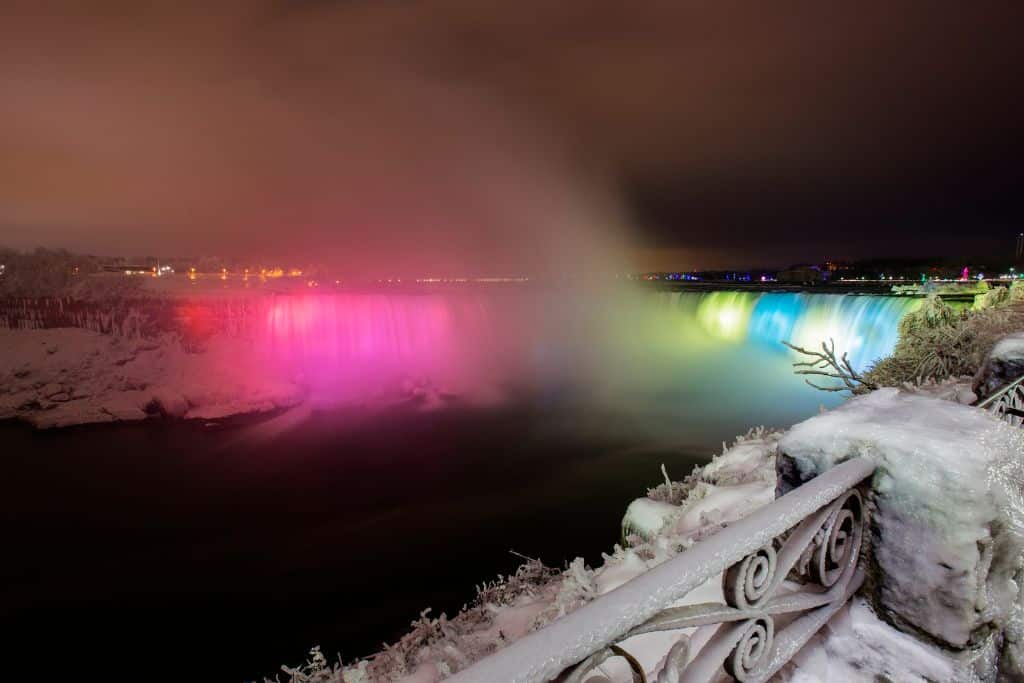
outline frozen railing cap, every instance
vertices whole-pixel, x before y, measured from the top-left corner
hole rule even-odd
[[[764,681],[776,672],[849,598],[864,580],[859,560],[866,514],[857,486],[873,473],[875,465],[865,457],[846,461],[674,557],[538,631],[528,635],[447,680],[459,683],[542,683],[567,673],[566,683],[584,680],[584,674],[610,657],[626,657],[636,681],[646,680],[639,664],[618,645],[627,638],[643,633],[722,624],[691,661],[684,638],[676,643],[658,680],[695,682],[716,680],[724,670],[739,681]],[[675,603],[714,576],[722,574],[727,602],[671,607]],[[796,592],[779,592],[784,578],[795,575],[806,583]],[[785,615],[786,627],[776,632],[775,617]]]

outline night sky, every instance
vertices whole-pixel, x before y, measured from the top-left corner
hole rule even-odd
[[[642,2],[365,1],[361,2],[89,3],[4,2],[0,19],[0,246],[60,246],[97,253],[226,254],[330,260],[349,270],[371,272],[482,272],[582,268],[713,268],[888,256],[995,256],[1012,253],[1014,236],[1023,229],[1024,69],[1020,38],[1024,7],[1020,2]]]

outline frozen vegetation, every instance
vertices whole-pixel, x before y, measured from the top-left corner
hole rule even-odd
[[[981,371],[989,354],[1000,339],[1024,329],[1024,286],[1018,281],[1010,288],[995,288],[978,297],[972,310],[957,311],[935,295],[929,296],[918,310],[905,315],[899,324],[899,340],[890,357],[878,360],[864,377],[874,385],[896,387],[930,381],[939,381],[964,377],[971,378]]]

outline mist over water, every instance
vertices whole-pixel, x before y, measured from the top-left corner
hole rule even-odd
[[[271,369],[301,379],[318,403],[416,400],[425,408],[441,408],[450,400],[486,405],[525,398],[575,420],[575,427],[647,432],[651,439],[696,443],[717,442],[725,434],[759,424],[786,426],[815,412],[820,405],[834,405],[842,397],[814,390],[791,372],[796,354],[782,345],[783,340],[812,349],[831,338],[858,370],[889,353],[896,342],[898,319],[919,305],[918,300],[880,296],[743,292],[675,293],[625,290],[602,296],[530,291],[286,296],[268,298],[257,322],[257,344]]]

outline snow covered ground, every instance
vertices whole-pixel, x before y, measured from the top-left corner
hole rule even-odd
[[[201,353],[189,353],[171,336],[154,339],[132,339],[75,328],[31,330],[0,330],[0,419],[18,417],[42,428],[121,420],[135,420],[161,413],[178,417],[212,419],[238,414],[261,412],[294,406],[303,401],[303,389],[286,377],[269,377],[258,356],[243,338],[215,337]]]

